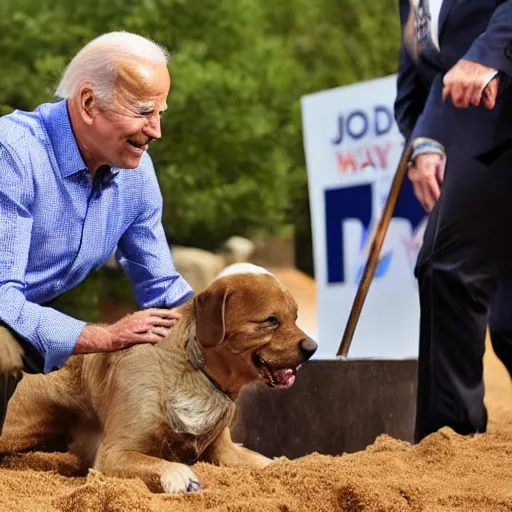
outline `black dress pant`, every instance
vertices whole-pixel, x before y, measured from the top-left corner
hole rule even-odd
[[[418,371],[418,390],[415,435],[416,442],[445,425],[464,435],[485,431],[487,426],[487,412],[484,405],[483,362],[486,330],[491,310],[491,330],[494,349],[512,375],[512,148],[503,147],[479,160],[469,156],[470,148],[448,147],[446,172],[441,196],[430,217],[415,271],[419,287],[421,320]]]

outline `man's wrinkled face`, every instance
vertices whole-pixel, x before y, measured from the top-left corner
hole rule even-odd
[[[166,101],[171,85],[171,79],[165,63],[152,63],[137,61],[133,61],[124,66],[119,68],[111,105],[99,105],[94,122],[94,144],[108,165],[119,168],[136,168],[139,164],[143,154],[148,148],[150,142],[161,138],[160,117],[167,107]]]

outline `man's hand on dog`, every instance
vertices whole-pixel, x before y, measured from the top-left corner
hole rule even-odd
[[[461,59],[446,73],[443,79],[443,91],[442,93],[443,101],[450,97],[455,107],[462,108],[466,108],[470,105],[479,106],[481,102],[488,109],[493,109],[495,105],[499,86],[499,79],[496,75],[497,71],[494,69],[472,61]]]
[[[156,343],[165,338],[169,331],[178,321],[181,315],[172,309],[164,309],[150,308],[152,309],[143,310],[126,316],[107,328],[111,336],[113,348],[115,350],[138,343]]]
[[[109,352],[123,349],[139,343],[157,343],[166,337],[171,328],[176,324],[181,317],[180,313],[172,309],[151,308],[133,313],[124,317],[112,325],[87,325],[80,336],[75,346],[74,354],[84,353]]]

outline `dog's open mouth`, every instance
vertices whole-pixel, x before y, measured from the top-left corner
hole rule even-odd
[[[263,358],[256,353],[253,353],[252,358],[254,364],[267,386],[272,387],[288,388],[293,385],[296,377],[296,373],[300,366],[295,368],[283,368],[273,369],[265,362]]]

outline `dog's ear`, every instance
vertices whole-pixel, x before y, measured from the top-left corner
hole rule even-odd
[[[225,337],[226,328],[225,321],[225,312],[228,295],[228,289],[224,286],[213,286],[199,293],[194,299],[194,310],[196,325],[196,332],[197,340],[203,347],[213,347],[221,344]]]

